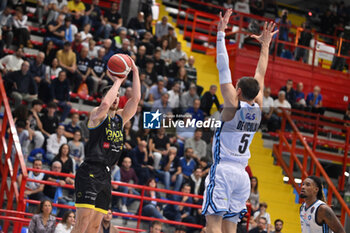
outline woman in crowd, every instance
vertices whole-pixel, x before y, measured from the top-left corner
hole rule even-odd
[[[43,200],[45,201],[41,201],[41,202],[38,209],[37,214],[34,215],[30,222],[28,229],[28,233],[54,233],[56,225],[56,219],[52,214],[51,216],[52,209],[52,205],[51,201],[47,200]]]
[[[69,147],[70,152],[70,156],[73,158],[77,168],[83,161],[85,157],[84,146],[84,145],[81,141],[81,131],[79,130],[74,131],[73,140],[69,141],[68,145]]]
[[[57,226],[55,230],[55,233],[70,233],[73,228],[75,221],[75,216],[74,212],[70,211],[66,211],[64,215],[63,216],[62,220]]]
[[[142,214],[144,216],[162,219],[164,218],[160,212],[162,208],[162,203],[158,203],[157,201],[147,201],[145,199],[143,203]],[[152,191],[146,190],[144,195],[148,197],[160,199],[161,198],[159,193],[155,191],[151,190]],[[146,186],[152,187],[153,188],[157,188],[157,186],[156,182],[154,178],[152,178],[147,181]]]
[[[62,173],[73,174],[74,169],[73,166],[73,161],[71,157],[69,156],[70,152],[70,148],[69,148],[68,144],[63,144],[59,149],[59,151],[55,158],[54,158],[52,162],[56,161],[60,161],[62,165]]]
[[[250,195],[249,200],[251,204],[252,211],[253,213],[257,211],[259,208],[259,196],[258,185],[258,181],[257,177],[254,177],[254,176],[250,178],[251,182],[251,191]]]
[[[44,46],[42,50],[42,53],[43,51],[45,55],[44,64],[48,66],[52,65],[53,58],[54,59],[55,59],[57,51],[54,46],[54,45],[53,41],[48,41]]]
[[[162,41],[161,48],[161,59],[163,59],[166,63],[167,65],[171,63],[170,56],[170,51],[168,45],[169,47],[169,43],[167,39],[165,39]]]
[[[62,70],[58,65],[58,59],[56,58],[55,57],[52,61],[51,66],[47,66],[46,69],[46,79],[50,84],[51,80],[57,78],[59,74]]]

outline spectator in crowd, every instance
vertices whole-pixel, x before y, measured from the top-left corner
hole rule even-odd
[[[121,48],[117,49],[116,52],[117,53],[125,54],[129,56],[131,56],[132,53],[131,53],[129,49],[130,45],[130,43],[129,39],[126,38],[122,40]]]
[[[103,59],[106,53],[106,49],[102,47],[98,51],[98,57],[95,58],[91,60],[90,66],[91,70],[91,75],[93,82],[93,89],[92,93],[95,95],[96,94],[101,92],[97,90],[101,90],[108,85],[108,81],[105,78],[106,73],[105,71],[106,65],[106,61]]]
[[[157,47],[154,54],[153,58],[154,64],[154,68],[158,76],[159,75],[160,75],[164,77],[166,74],[166,65],[165,61],[161,58],[161,48],[159,47]]]
[[[144,69],[146,68],[146,47],[143,45],[142,45],[138,47],[138,51],[136,55],[136,61],[135,63],[139,68]]]
[[[252,0],[254,1],[250,1],[250,7],[251,13],[256,15],[263,16],[264,16],[264,12],[265,8],[264,4],[264,0]]]
[[[77,74],[76,58],[76,54],[72,51],[71,44],[70,42],[66,41],[63,48],[57,52],[56,56],[58,60],[59,64],[67,74],[68,78],[69,78],[70,84],[73,88],[72,89],[73,92],[76,92],[81,82],[80,78]]]
[[[204,121],[204,112],[200,109],[200,105],[201,103],[200,99],[195,99],[193,103],[193,107],[189,107],[186,112],[191,114],[192,115],[192,119],[195,119],[197,121]]]
[[[144,216],[156,218],[163,219],[163,217],[160,211],[162,210],[162,203],[158,203],[157,201],[150,201],[144,200],[142,210],[142,216]],[[146,190],[144,195],[148,197],[150,197],[154,199],[157,198],[157,199],[161,199],[161,197],[159,193],[153,190]],[[154,178],[150,178],[146,184],[146,186],[148,186],[153,188],[157,188],[157,184]]]
[[[90,62],[91,62],[89,58],[88,57],[88,53],[89,51],[87,47],[84,47],[81,49],[80,56],[77,57],[77,72],[80,77],[79,79],[80,79],[87,84],[89,91],[90,94],[93,94],[93,86],[94,84],[92,79],[90,75],[91,73]]]
[[[73,227],[75,223],[75,213],[72,211],[70,210],[65,212],[60,223],[56,226],[55,233],[70,233],[73,228]]]
[[[68,116],[72,107],[71,103],[69,102],[70,96],[69,92],[70,94],[69,82],[67,79],[67,74],[64,70],[59,73],[59,77],[53,80],[51,86],[51,93],[53,100],[57,105],[63,109],[63,112],[61,116],[60,121],[63,122]]]
[[[272,233],[282,233],[283,225],[284,221],[283,223],[283,220],[279,219],[276,219],[274,223],[275,232],[274,230]]]
[[[45,174],[43,180],[58,183],[59,186],[45,185],[44,186],[43,194],[45,195],[45,198],[50,200],[51,201],[55,199],[56,192],[58,187],[66,184],[65,180],[66,178],[62,176],[60,176],[49,174]],[[51,170],[52,172],[61,173],[62,169],[62,165],[61,162],[57,161],[54,161],[51,166]],[[67,202],[60,196],[58,199],[58,203],[63,204],[67,204]]]
[[[51,12],[49,11],[55,11],[55,8],[57,8],[57,2],[53,0],[39,0],[38,2],[37,0],[37,5],[36,12],[38,19],[38,24],[39,22],[40,26],[43,26],[43,21],[45,15],[46,19],[47,17]]]
[[[131,121],[126,121],[128,122],[125,122],[123,129],[124,141],[124,145],[125,149],[130,150],[136,146],[137,146],[136,141],[136,132],[134,132],[131,128]]]
[[[169,105],[174,111],[178,112],[178,110],[180,106],[180,94],[181,96],[180,89],[180,84],[181,83],[175,82],[172,87],[172,89],[167,92],[169,95]]]
[[[187,74],[187,72],[185,68],[183,67],[179,67],[178,70],[177,75],[175,79],[176,82],[179,82],[180,86],[180,92],[182,93],[186,90],[188,89],[189,85]],[[185,58],[180,58],[183,59]]]
[[[69,155],[70,153],[68,144],[62,144],[59,149],[59,151],[52,161],[57,161],[61,162],[62,168],[61,172],[63,173],[70,174],[74,174],[74,164],[73,160]],[[74,184],[74,179],[67,177],[65,181],[69,184]]]
[[[154,162],[154,167],[155,169],[159,169],[159,164],[162,158],[168,154],[169,152],[170,144],[168,136],[165,134],[165,130],[162,126],[161,128],[157,130],[157,132],[154,136],[150,138],[149,142],[150,148],[149,147],[150,152],[150,156],[153,158]]]
[[[19,47],[14,54],[10,54],[0,59],[0,69],[4,75],[5,74],[8,72],[12,72],[20,70],[23,62],[23,58],[22,60],[24,54],[23,52],[23,48]]]
[[[197,94],[197,88],[195,84],[190,84],[189,90],[184,92],[181,96],[180,106],[184,111],[188,109],[189,107],[193,107],[193,104],[195,99],[199,99],[199,96]],[[200,108],[205,112],[202,107]]]
[[[251,203],[252,213],[258,211],[259,207],[259,196],[258,185],[258,181],[257,177],[254,177],[254,176],[250,178],[251,186],[251,190],[249,198],[249,202]]]
[[[139,180],[136,174],[134,169],[130,166],[132,166],[132,161],[130,157],[124,157],[120,171],[121,177],[121,181],[127,183],[131,183],[138,184]],[[122,204],[121,211],[124,212],[128,212],[127,206],[132,203],[135,199],[129,199],[126,197],[122,197]],[[140,195],[139,194],[135,189],[127,187],[128,186],[120,186],[120,188],[123,193],[127,193],[136,195]]]
[[[11,8],[7,6],[1,13],[0,11],[0,28],[2,31],[2,40],[4,40],[6,49],[7,48],[9,48],[12,43],[13,39],[12,22]]]
[[[76,166],[76,169],[84,160],[85,156],[84,145],[82,141],[81,140],[81,132],[80,130],[76,130],[74,133],[73,140],[72,140],[68,142],[70,154],[71,158],[73,158],[75,162]]]
[[[42,184],[35,182],[28,182],[30,181],[26,182],[26,188],[24,192],[24,196],[27,198],[35,200],[41,200],[43,196],[42,192],[44,188],[44,184]],[[28,174],[28,178],[40,181],[41,180],[43,180],[45,174],[40,172],[33,171],[29,171]],[[42,160],[40,159],[35,159],[33,163],[33,168],[41,170],[42,168]],[[21,173],[18,177],[18,182],[20,187],[22,180],[22,175]]]
[[[73,24],[72,23],[72,17],[69,15],[65,17],[64,25],[65,29],[65,41],[71,42],[72,44],[73,40],[74,42],[75,36],[78,32],[78,31],[77,27]]]
[[[185,66],[185,67],[187,74],[187,78],[190,83],[198,84],[197,83],[197,71],[195,67],[194,68],[195,58],[192,56],[190,56],[188,60],[188,62]]]
[[[47,141],[46,156],[47,160],[52,161],[57,154],[59,153],[59,149],[60,149],[62,145],[67,143],[67,139],[64,136],[64,127],[63,125],[59,125],[57,128],[56,133],[53,134],[48,137]]]
[[[78,130],[80,130],[79,123],[79,113],[73,113],[71,116],[71,122],[66,125],[65,126],[65,131],[64,136],[69,139],[73,139],[74,135],[74,133]]]
[[[154,53],[154,46],[152,42],[152,38],[153,36],[151,32],[147,31],[144,34],[143,38],[138,44],[138,46],[144,45],[146,48],[146,54],[148,58],[152,57]]]
[[[162,37],[161,40],[162,45],[162,49],[164,49],[164,42],[165,40],[169,43],[167,43],[167,48],[170,50],[172,50],[176,48],[178,43],[177,38],[175,33],[175,29],[171,26],[172,27],[168,27],[168,34]],[[171,56],[169,52],[169,58],[171,61]],[[168,62],[171,63],[171,62],[172,61]]]
[[[171,184],[175,183],[174,184],[174,191],[179,191],[182,184],[183,180],[182,170],[179,158],[176,156],[177,152],[177,148],[175,147],[170,147],[168,151],[168,155],[163,157],[161,163],[161,170],[157,170],[157,176],[159,176],[162,180],[165,186],[165,189],[170,189]]]
[[[29,133],[27,129],[26,131],[26,123],[25,121],[17,120],[15,124],[17,133],[18,135],[19,141],[22,151],[23,155],[25,160],[27,160],[29,154],[28,149],[28,147],[30,143]],[[14,143],[12,146],[12,154],[11,156],[14,162],[16,151],[16,149]]]
[[[154,167],[154,166],[148,164],[151,164],[150,158],[153,158],[148,155],[148,153],[147,142],[144,140],[140,140],[139,139],[137,147],[136,145],[131,151],[130,155],[132,159],[132,166],[136,173],[139,178],[139,184],[144,185],[151,177],[151,173],[153,173]]]
[[[320,17],[321,21],[319,25],[320,25],[320,31],[325,34],[329,35],[333,35],[335,22],[336,22],[336,18],[328,8],[325,13]]]
[[[203,195],[205,187],[205,177],[203,177],[203,169],[198,166],[190,176],[189,178],[189,182],[191,187],[191,193],[194,194],[199,195]],[[194,198],[194,203],[197,204],[201,204],[202,202],[202,200],[198,198]],[[198,209],[197,215],[201,215],[201,209]]]
[[[72,15],[73,23],[76,25],[82,26],[81,27],[89,22],[89,20],[88,16],[85,15],[85,10],[86,8],[84,4],[81,0],[70,0],[72,1],[68,1],[68,5],[67,5],[69,13],[70,14]]]
[[[169,43],[167,39],[163,39],[161,43],[161,59],[164,60],[166,65],[169,65],[171,63],[170,56],[169,44],[167,43]]]
[[[118,107],[119,109],[123,109],[129,98],[131,98],[132,94],[132,89],[131,87],[127,87],[125,90],[125,94],[119,98],[119,102]]]
[[[309,47],[311,39],[312,39],[311,28],[310,24],[308,22],[304,22],[302,25],[302,31],[299,38],[298,43],[298,45]],[[295,60],[298,61],[300,60],[300,57],[304,63],[307,63],[308,59],[308,54],[309,54],[307,49],[299,47],[296,47],[295,54]]]
[[[127,39],[127,29],[125,28],[120,28],[119,31],[119,33],[113,38],[115,43],[115,47],[119,49],[120,48],[121,48],[123,40],[126,39]]]
[[[132,126],[131,130],[135,131],[133,132],[138,132],[141,127],[142,127],[143,121],[143,117],[142,106],[139,104],[137,108],[136,112],[134,116],[131,120],[132,124]]]
[[[306,102],[308,107],[311,112],[316,113],[323,115],[325,110],[323,107],[323,98],[320,92],[321,92],[321,88],[319,86],[315,86],[313,92],[311,92],[307,95]]]
[[[185,182],[189,182],[190,181],[190,177],[193,173],[197,165],[197,164],[193,158],[193,150],[191,147],[187,147],[185,150],[184,156],[180,158],[180,162],[182,170],[182,174],[185,181]]]
[[[165,93],[162,93],[161,98],[155,101],[154,102],[152,109],[152,111],[156,111],[159,110],[159,112],[163,114],[168,114],[166,113],[172,112],[172,110],[169,104],[169,95],[166,91]]]
[[[119,233],[119,230],[111,223],[112,217],[113,219],[113,214],[111,209],[109,209],[107,213],[103,217],[99,231],[99,233]]]
[[[105,50],[105,54],[103,58],[103,60],[106,64],[112,55],[113,56],[115,53],[115,49],[112,43],[112,40],[110,39],[104,39],[103,42],[103,46],[102,46]]]
[[[27,129],[29,133],[30,137],[34,143],[34,149],[40,148],[43,146],[45,138],[41,131],[40,131],[43,127],[42,123],[40,119],[40,115],[39,115],[41,111],[43,106],[43,102],[40,100],[34,100],[32,103],[31,114],[32,112],[32,117],[28,117],[29,125]]]
[[[263,202],[262,201],[259,205],[259,210],[255,212],[253,216],[254,220],[258,225],[259,228],[260,218],[262,217],[266,219],[266,223],[264,227],[265,230],[268,231],[265,229],[269,229],[271,222],[270,214],[266,212],[267,207],[267,203]]]
[[[62,48],[64,44],[65,34],[65,30],[64,21],[65,15],[60,13],[55,21],[52,21],[48,24],[45,37],[45,43],[47,43],[50,41],[51,41],[57,46],[61,48]]]
[[[74,34],[74,38],[72,42],[70,43],[72,43],[71,47],[74,53],[76,53],[76,56],[80,56],[79,55],[83,47],[81,36],[82,35],[78,32]]]
[[[105,38],[109,38],[110,37],[110,33],[118,33],[121,28],[123,24],[123,21],[121,16],[118,12],[118,3],[116,2],[111,2],[111,8],[105,12],[104,16],[104,20],[106,23],[106,31]]]
[[[163,93],[167,93],[167,89],[164,86],[164,80],[158,80],[157,84],[154,85],[150,88],[149,93],[149,101],[152,102],[156,101],[157,100],[161,99],[161,97]]]
[[[288,10],[284,9],[283,9],[281,13],[281,17],[280,18],[276,18],[275,22],[278,24],[280,24],[278,36],[278,39],[282,41],[289,41],[288,34],[289,36],[289,29],[291,26],[292,25],[290,20],[288,18]],[[283,51],[284,45],[285,44],[279,43],[277,49],[277,56],[281,56]],[[275,40],[273,40],[272,43],[271,50],[270,48],[271,53],[273,53],[275,49]]]
[[[57,108],[57,104],[54,102],[50,102],[47,106],[47,113],[40,117],[40,119],[42,123],[42,127],[41,129],[39,128],[45,137],[46,138],[50,137],[50,135],[55,133],[57,128],[59,124],[59,120],[55,113],[56,113]]]
[[[56,49],[52,40],[48,40],[43,46],[41,51],[44,52],[45,56],[44,63],[48,68],[51,64],[52,65],[53,60],[56,58],[57,49]]]
[[[11,89],[12,91],[10,95],[14,100],[15,102],[15,108],[19,106],[22,102],[22,100],[26,101],[30,105],[32,101],[37,98],[37,86],[30,72],[29,71],[29,66],[30,68],[29,62],[25,61],[24,61],[21,66],[21,70],[7,73],[8,74],[4,76],[5,83],[8,83],[7,87]]]
[[[187,55],[183,50],[182,52],[182,47],[181,42],[177,42],[176,47],[177,48],[172,49],[170,53],[170,59],[172,62],[176,62],[181,58],[185,58],[186,61],[188,59]]]
[[[58,14],[64,14],[64,15],[68,14],[68,9],[67,4],[68,6],[67,0],[58,0],[56,1],[57,7],[52,11],[50,11],[47,17],[47,21],[46,22],[47,24],[53,20],[58,19],[56,18],[60,15]]]
[[[297,87],[295,93],[296,98],[296,102],[294,107],[296,108],[303,109],[306,107],[305,95],[303,91],[303,87],[304,87],[302,82],[299,82],[297,85]]]
[[[37,214],[34,215],[31,220],[29,224],[28,231],[28,233],[54,233],[56,226],[56,218],[51,214],[52,212],[52,202],[48,200],[43,200],[38,207]]]
[[[99,0],[93,0],[91,5],[89,5],[89,9],[86,11],[85,15],[88,16],[90,24],[95,30],[94,35],[94,39],[97,40],[100,38],[104,38],[102,39],[109,38],[105,36],[108,36],[110,33],[110,28],[105,27],[106,23],[103,16],[103,15],[99,6]],[[108,32],[106,31],[109,30]]]
[[[201,158],[206,156],[206,148],[207,146],[204,140],[201,139],[203,134],[203,133],[202,129],[198,128],[197,128],[194,133],[194,137],[190,138],[185,141],[185,148],[192,148],[193,150],[192,158],[194,158],[198,164]]]
[[[250,11],[249,2],[248,2],[244,0],[239,0],[235,3],[234,8],[234,10],[240,12],[248,14],[250,14]]]
[[[274,106],[275,114],[277,115],[283,111],[279,108],[282,108],[291,109],[291,104],[287,101],[285,95],[286,97],[285,91],[279,91],[278,95],[278,99],[274,100]]]
[[[274,113],[274,101],[272,97],[270,96],[271,92],[271,91],[270,87],[264,87],[263,101],[262,116],[263,116],[261,125],[264,131],[268,130],[269,131],[275,131],[278,127],[278,125],[276,125],[276,115],[272,114]]]
[[[43,52],[39,52],[36,57],[36,59],[31,62],[29,71],[36,82],[36,83],[40,83],[43,80],[45,80],[45,76],[46,68],[45,64],[43,64],[45,58],[45,54]]]
[[[162,223],[158,221],[153,221],[151,224],[150,229],[148,233],[161,233],[162,231]]]
[[[249,231],[249,233],[267,233],[267,231],[265,229],[267,222],[266,218],[262,217],[260,217],[259,216],[258,221],[257,227],[254,228]]]
[[[161,20],[156,23],[155,34],[157,41],[160,42],[163,36],[169,35],[168,34],[168,28],[171,27],[172,27],[170,23],[168,23],[168,18],[167,16],[163,16]]]
[[[91,29],[91,25],[89,24],[87,24],[83,26],[83,30],[81,31],[80,32],[82,43],[83,46],[88,48],[89,47],[88,45],[90,41],[93,37],[91,33],[90,34]]]
[[[205,92],[203,96],[201,98],[201,104],[200,109],[204,112],[206,116],[210,116],[210,111],[212,107],[212,106],[215,102],[217,109],[220,109],[220,104],[216,95],[217,87],[216,85],[211,85],[209,91]]]
[[[154,61],[150,58],[145,59],[146,65],[145,69],[143,69],[143,71],[146,75],[146,83],[150,86],[156,84],[159,79],[158,78],[156,71],[154,67]]]
[[[295,90],[293,88],[293,80],[289,79],[290,80],[287,80],[286,86],[281,87],[281,89],[280,90],[285,92],[285,96],[287,101],[292,105],[290,106],[294,106],[294,105],[296,101],[296,97]]]
[[[60,67],[58,67],[58,60],[57,58],[53,58],[51,65],[46,66],[45,77],[46,75],[46,81],[49,83],[51,83],[51,79],[52,80],[58,77],[60,72],[62,71],[62,68]]]
[[[132,29],[134,31],[134,35],[138,36],[142,34],[146,31],[145,26],[144,14],[143,12],[139,12],[137,16],[138,17],[135,17],[131,18],[127,26],[128,29]]]
[[[97,43],[93,40],[89,40],[89,47],[88,58],[91,59],[96,58],[98,55],[98,51],[100,47],[99,46],[95,46],[96,44]]]
[[[23,11],[21,7],[17,7],[15,13],[15,14],[12,18],[12,27],[14,32],[14,36],[16,37],[18,41],[17,43],[19,47],[25,47],[23,46],[30,47],[31,49],[32,45],[29,40],[30,38],[30,34],[29,29],[27,25],[27,21],[28,17],[27,15],[23,14]]]
[[[175,228],[175,233],[186,233],[187,231],[187,227],[182,225],[177,225]]]
[[[177,221],[192,223],[196,222],[195,221],[193,216],[191,216],[191,207],[190,207],[179,205],[168,204],[164,209],[163,213],[166,218],[170,220]],[[185,195],[190,193],[191,189],[190,185],[186,182],[182,187],[181,191],[184,195],[185,196],[176,195],[172,195],[170,199],[174,201],[185,203],[192,204],[193,202],[192,198]]]

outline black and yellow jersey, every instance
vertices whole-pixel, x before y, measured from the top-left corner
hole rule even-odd
[[[95,162],[103,164],[110,167],[114,165],[118,161],[123,149],[123,141],[124,141],[122,132],[123,128],[123,121],[120,115],[117,115],[113,118],[107,115],[105,119],[97,126],[93,128],[89,128],[90,134],[89,140],[86,144],[85,149],[85,161],[91,163]]]

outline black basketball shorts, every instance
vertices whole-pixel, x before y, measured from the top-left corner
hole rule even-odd
[[[102,164],[96,163],[88,163],[84,162],[77,170],[75,181],[75,187],[76,207],[87,208],[93,209],[106,215],[111,203],[111,175],[109,167]]]

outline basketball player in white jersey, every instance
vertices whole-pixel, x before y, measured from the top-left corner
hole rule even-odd
[[[264,78],[268,63],[269,49],[269,45],[273,36],[277,31],[273,32],[275,24],[271,23],[265,23],[261,36],[253,35],[252,37],[258,40],[261,45],[260,55],[254,78],[252,77],[244,77],[237,81],[236,89],[232,84],[231,73],[229,67],[229,61],[225,45],[225,30],[232,12],[230,8],[225,14],[223,18],[220,12],[220,20],[218,25],[217,42],[217,67],[219,71],[219,78],[221,91],[224,99],[224,108],[221,115],[222,126],[216,130],[213,143],[213,161],[214,161],[206,180],[206,187],[202,209],[202,214],[206,215],[208,233],[235,233],[237,230],[237,224],[246,213],[246,201],[248,200],[250,192],[250,182],[249,177],[245,170],[250,156],[249,146],[256,131],[258,130],[261,119],[261,113],[264,84]]]
[[[304,181],[301,188],[300,197],[304,198],[305,202],[301,205],[300,210],[300,219],[301,223],[302,233],[328,233],[333,231],[335,233],[346,233],[340,222],[332,210],[324,201],[324,197],[322,188],[322,184],[320,178],[313,176],[308,176]]]

